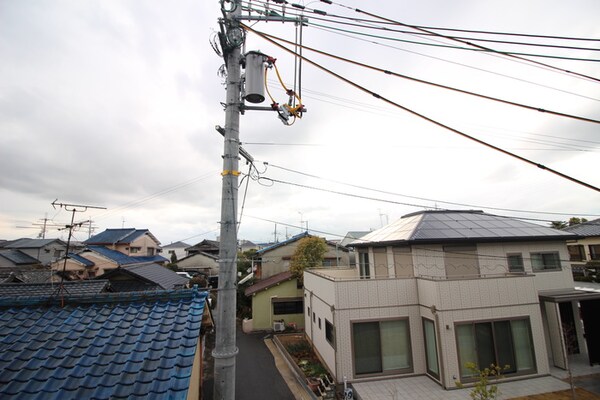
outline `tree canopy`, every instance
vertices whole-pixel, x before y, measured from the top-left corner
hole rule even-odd
[[[305,269],[318,267],[322,265],[324,257],[327,251],[327,245],[324,239],[317,237],[311,237],[313,236],[300,239],[299,243],[292,257],[290,265],[290,270],[296,279],[297,277],[299,283],[303,283],[303,273]]]

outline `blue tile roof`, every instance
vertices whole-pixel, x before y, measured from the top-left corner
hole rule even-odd
[[[84,241],[84,243],[93,245],[122,244],[129,244],[139,237],[148,234],[157,244],[161,244],[155,236],[147,229],[124,228],[122,229],[108,229]]]
[[[97,253],[115,262],[119,265],[135,264],[141,262],[140,259],[130,256],[115,250],[109,249],[103,246],[87,246],[88,249]]]
[[[64,308],[57,301],[44,297],[21,299],[0,299],[0,398],[39,399],[97,399],[138,398],[185,399],[189,388],[193,364],[198,345],[207,294],[196,289],[188,290],[148,292],[132,294],[107,294],[92,296],[72,296],[64,298]]]

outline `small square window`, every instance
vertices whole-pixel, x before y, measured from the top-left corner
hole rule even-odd
[[[522,255],[520,253],[518,254],[509,254],[507,255],[507,259],[508,267],[510,272],[524,272],[524,268],[523,259]]]

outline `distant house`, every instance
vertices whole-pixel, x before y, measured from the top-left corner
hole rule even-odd
[[[275,330],[279,329],[283,330],[283,326],[291,323],[300,328],[304,328],[304,315],[303,290],[298,285],[297,279],[293,277],[290,271],[286,271],[262,280],[249,287],[245,291],[245,295],[249,297],[252,296],[252,330]]]
[[[240,240],[238,244],[238,248],[240,252],[244,252],[250,250],[258,250],[260,246],[256,244],[251,241],[247,240]]]
[[[185,278],[173,271],[160,265],[153,263],[143,263],[141,264],[125,265],[109,271],[97,277],[97,279],[104,279],[108,280],[113,291],[119,292],[143,291],[148,290],[164,290],[182,289],[188,283],[188,279]]]
[[[289,270],[291,260],[301,239],[312,236],[307,232],[303,232],[286,240],[258,250],[253,261],[253,270],[255,279],[265,279],[278,274]],[[345,247],[333,242],[326,241],[328,249],[324,257],[323,266],[328,267],[349,266],[349,250]]]
[[[56,272],[51,270],[48,268],[19,268],[15,269],[0,269],[0,283],[36,283],[59,282],[61,278]]]
[[[508,218],[487,214],[480,211],[440,211],[412,213],[351,243],[358,251],[359,268],[339,269],[312,269],[304,272],[305,332],[336,381],[361,382],[426,374],[444,389],[454,388],[456,379],[468,383],[476,379],[466,365],[470,361],[483,368],[492,364],[509,367],[502,372],[505,380],[543,376],[549,373],[550,364],[566,369],[568,352],[587,352],[591,363],[600,363],[600,343],[591,339],[600,336],[597,316],[600,311],[600,293],[575,290],[568,262],[567,240],[578,239],[575,234]],[[578,346],[565,346],[566,341]]]
[[[4,249],[9,249],[18,250],[39,261],[41,264],[46,266],[55,261],[63,257],[66,253],[67,243],[59,239],[36,239],[22,238],[16,240],[3,242],[0,247]]]
[[[0,249],[0,269],[8,269],[15,270],[19,269],[28,268],[40,267],[42,266],[41,262],[37,259],[20,250],[14,249]]]
[[[83,251],[77,254],[69,254],[67,258],[54,263],[51,266],[52,270],[59,272],[65,270],[75,278],[84,279],[93,278],[106,272],[121,266],[151,262],[164,265],[168,262],[165,258],[159,255],[149,256],[129,256],[119,251],[102,246],[90,246]]]
[[[219,271],[218,256],[210,253],[199,252],[190,255],[179,260],[177,264],[179,269],[183,271],[192,272],[190,273],[197,272],[202,273],[208,276],[214,276],[218,275]]]
[[[203,364],[203,336],[213,325],[207,301],[207,293],[190,290],[146,292],[138,294],[126,293],[99,294],[92,296],[66,296],[62,298],[43,296],[18,299],[0,298],[0,340],[2,351],[0,359],[0,397],[26,399],[52,398],[57,399],[110,399],[122,398],[171,399],[200,399],[202,390]]]
[[[175,254],[177,261],[187,256],[186,249],[190,247],[190,245],[181,241],[179,241],[162,247],[163,252],[163,256],[170,261],[173,254]]]
[[[581,238],[568,242],[567,245],[572,270],[574,274],[587,274],[586,265],[589,266],[596,264],[596,269],[600,269],[600,218],[590,221],[564,228],[563,230],[577,235]]]
[[[120,252],[127,255],[136,256],[155,256],[161,252],[160,241],[147,229],[124,228],[122,229],[107,229],[83,242],[88,246],[103,246]]]
[[[205,253],[210,254],[217,256],[219,255],[219,241],[215,241],[206,239],[194,245],[186,248],[186,252],[188,256],[195,254],[201,253]]]

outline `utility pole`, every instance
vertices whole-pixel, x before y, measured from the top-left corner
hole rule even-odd
[[[274,102],[270,107],[250,106],[244,104],[244,99],[252,104],[264,101],[263,88],[264,84],[255,85],[264,79],[264,63],[268,61],[274,64],[274,60],[259,52],[252,52],[242,55],[242,50],[245,40],[245,32],[241,26],[240,20],[295,22],[301,23],[307,21],[302,17],[290,17],[269,13],[258,16],[242,16],[242,0],[220,0],[223,17],[219,20],[220,24],[219,40],[225,62],[226,78],[225,127],[216,126],[216,130],[224,136],[224,146],[222,180],[222,194],[219,253],[219,281],[217,306],[215,322],[216,328],[215,348],[212,353],[214,360],[214,381],[213,400],[235,400],[235,372],[238,349],[236,345],[237,249],[237,231],[238,227],[237,214],[239,165],[239,155],[243,157],[251,164],[254,159],[240,146],[239,135],[240,115],[247,110],[276,112],[284,124],[290,126],[289,119],[300,118],[302,113],[306,111],[299,96],[293,91],[287,90],[288,102],[281,106]],[[245,57],[246,79],[243,87],[241,70],[242,66],[242,57]]]
[[[212,353],[214,360],[214,384],[213,399],[235,400],[235,371],[238,349],[236,345],[236,306],[237,252],[237,215],[238,187],[239,125],[241,109],[241,47],[245,38],[238,19],[241,15],[241,0],[232,0],[228,2],[220,1],[224,18],[221,22],[221,40],[227,73],[226,82],[226,90],[222,192],[219,255],[219,282],[217,306],[215,347]]]

